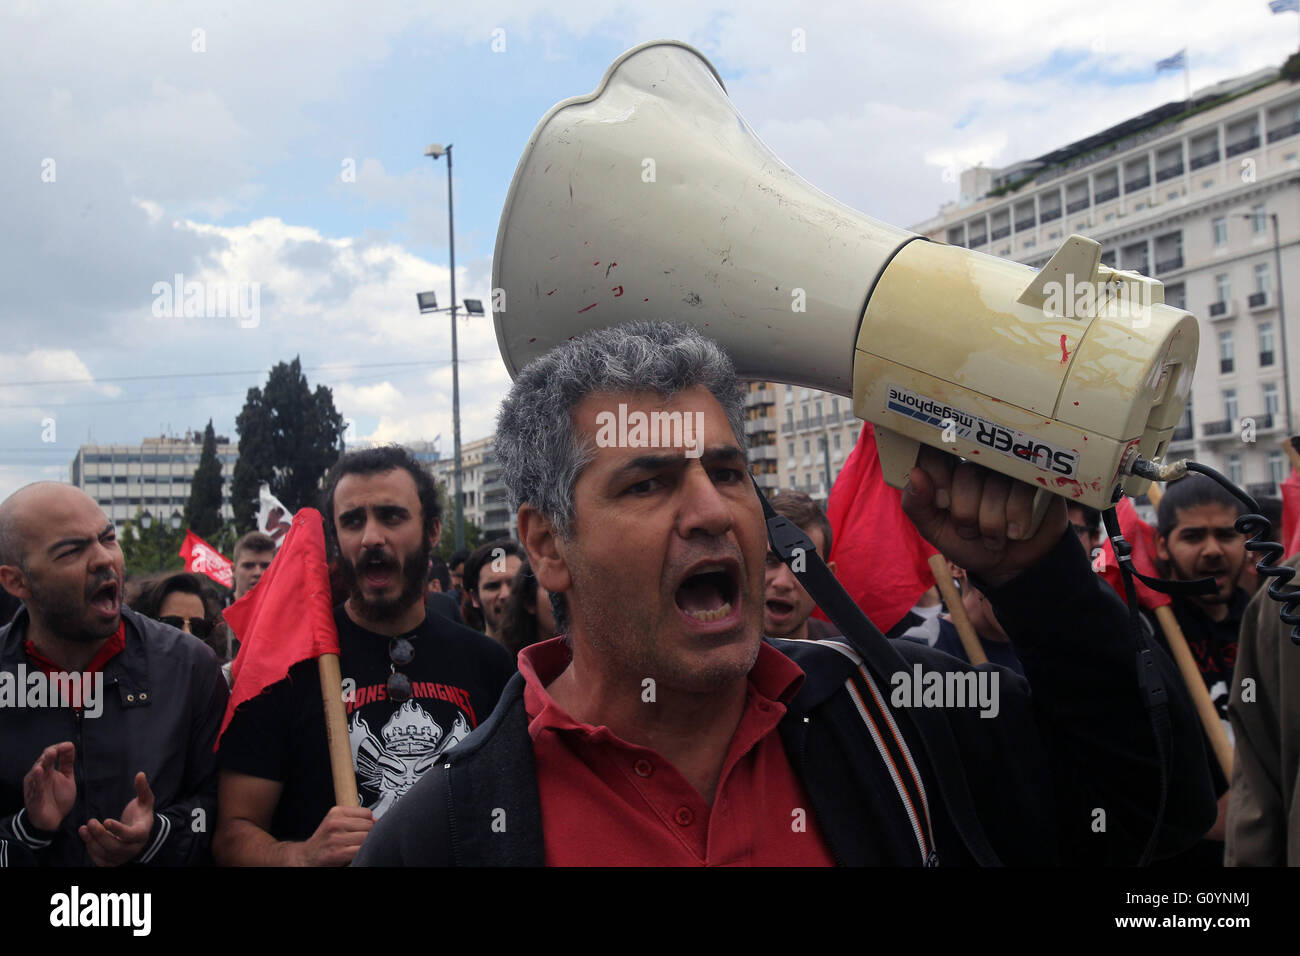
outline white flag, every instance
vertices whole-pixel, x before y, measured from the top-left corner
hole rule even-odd
[[[271,537],[278,547],[291,526],[293,515],[282,503],[271,494],[268,483],[262,482],[259,487],[259,506],[257,518],[257,530]]]

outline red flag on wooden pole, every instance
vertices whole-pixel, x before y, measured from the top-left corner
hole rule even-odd
[[[223,733],[237,707],[285,677],[293,664],[329,653],[338,655],[339,647],[326,560],[322,517],[317,510],[306,508],[296,514],[290,530],[271,565],[255,587],[223,612],[242,644],[232,667],[233,687],[222,728]]]
[[[897,624],[925,591],[936,584],[928,560],[937,551],[920,534],[901,508],[901,492],[884,483],[872,424],[866,423],[856,444],[835,481],[826,512],[832,528],[833,541],[830,558],[836,562],[836,576],[851,597],[883,633]],[[812,613],[821,619],[827,619],[819,608]]]

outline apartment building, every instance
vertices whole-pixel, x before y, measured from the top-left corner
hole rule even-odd
[[[927,237],[1041,267],[1069,234],[1081,233],[1102,243],[1104,264],[1153,276],[1165,285],[1165,302],[1191,311],[1200,322],[1200,348],[1190,404],[1167,455],[1193,458],[1217,468],[1255,495],[1273,495],[1290,468],[1277,442],[1288,432],[1287,372],[1300,356],[1294,322],[1283,328],[1284,312],[1300,308],[1300,97],[1300,87],[1267,69],[1196,92],[1190,101],[1170,103],[1040,157],[997,170],[978,167],[961,174],[961,200],[945,205],[937,216],[910,228]],[[1293,432],[1299,426],[1292,394],[1290,405]]]
[[[746,420],[745,425],[751,468],[760,486],[769,493],[784,489],[801,490],[825,505],[829,490],[860,433],[863,422],[854,416],[850,399],[813,389],[769,382],[749,382],[745,394]]]
[[[138,445],[106,445],[90,444],[81,446],[71,463],[70,481],[97,501],[111,520],[118,522],[134,518],[138,511],[148,512],[158,519],[168,521],[174,512],[183,514],[190,495],[192,477],[198,467],[202,450],[202,433],[187,432],[184,437],[166,436],[145,439]],[[222,469],[223,493],[222,518],[228,520],[233,517],[230,501],[230,485],[239,447],[225,436],[217,436],[217,450]]]
[[[485,541],[500,537],[517,537],[516,523],[507,501],[506,489],[501,477],[501,468],[493,450],[495,435],[462,444],[462,505],[465,518],[482,527]],[[431,462],[431,470],[437,480],[445,485],[447,494],[444,504],[445,514],[454,516],[455,463],[454,456]]]

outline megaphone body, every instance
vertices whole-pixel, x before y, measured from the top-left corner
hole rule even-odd
[[[636,47],[615,61],[594,93],[559,103],[540,121],[517,168],[502,216],[494,261],[494,320],[502,357],[512,375],[547,349],[585,331],[641,319],[668,319],[693,325],[727,349],[741,377],[798,384],[852,397],[855,415],[875,424],[885,480],[901,488],[923,442],[1036,486],[1035,528],[1054,494],[1104,509],[1122,492],[1137,496],[1148,482],[1127,472],[1134,458],[1159,459],[1186,406],[1200,337],[1192,315],[1165,305],[1160,282],[1101,266],[1098,243],[1072,235],[1041,270],[926,239],[873,219],[821,193],[790,170],[765,146],[732,105],[718,74],[702,55],[682,43],[658,42]]]

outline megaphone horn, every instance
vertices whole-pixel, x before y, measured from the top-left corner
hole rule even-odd
[[[1039,487],[1033,522],[1035,529],[1054,493],[1102,509],[1122,491],[1137,496],[1149,482],[1128,473],[1134,458],[1159,459],[1186,405],[1199,342],[1196,319],[1164,304],[1161,282],[1102,266],[1097,242],[1071,235],[1042,270],[936,242],[870,218],[818,191],[788,168],[765,146],[733,106],[716,71],[697,50],[673,40],[634,47],[612,64],[594,93],[557,103],[538,124],[515,172],[499,227],[494,263],[494,318],[501,355],[512,375],[549,348],[586,331],[641,319],[670,319],[695,326],[728,350],[741,377],[792,383],[853,397],[855,415],[875,424],[885,479],[901,488],[923,442]]]

